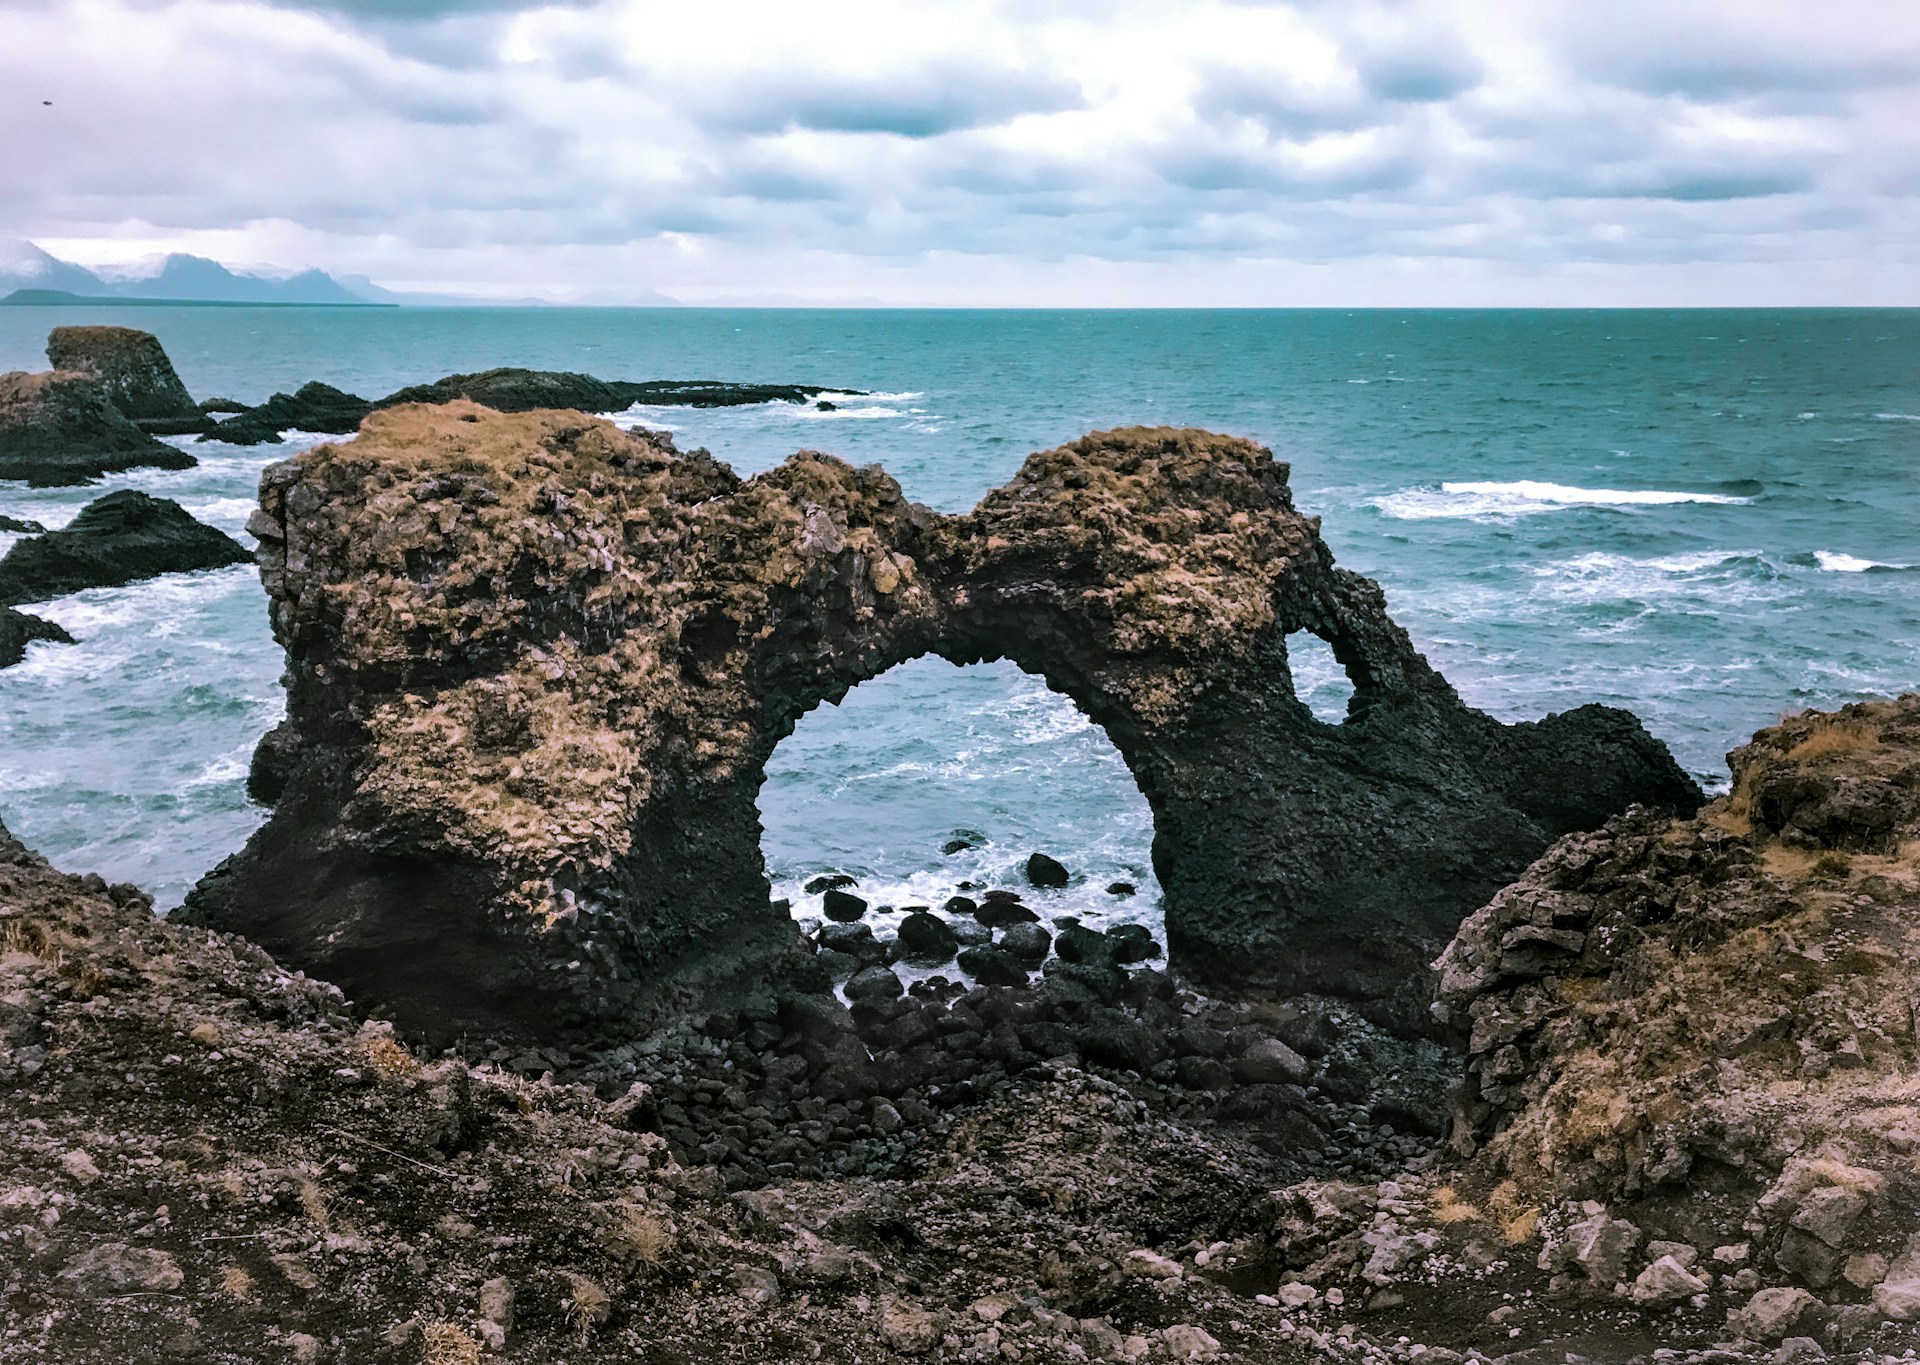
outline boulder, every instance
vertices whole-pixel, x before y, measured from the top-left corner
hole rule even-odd
[[[1031,854],[1025,865],[1025,874],[1029,883],[1038,888],[1059,888],[1067,886],[1070,880],[1070,873],[1060,862],[1043,853],[1036,852]]]
[[[315,447],[263,475],[259,531],[273,626],[291,661],[280,802],[244,850],[198,887],[185,914],[251,936],[281,957],[429,1029],[630,1030],[642,1001],[721,975],[762,981],[798,934],[768,895],[756,801],[773,748],[808,710],[907,659],[933,653],[959,664],[1002,658],[1060,685],[1118,744],[1152,806],[1170,963],[1203,986],[1254,986],[1363,1000],[1410,1029],[1425,1028],[1426,963],[1463,914],[1565,830],[1595,826],[1633,801],[1692,809],[1699,792],[1631,715],[1593,706],[1535,724],[1505,725],[1464,705],[1387,616],[1376,584],[1336,568],[1314,521],[1292,507],[1286,468],[1255,443],[1193,430],[1105,431],[1036,455],[970,513],[948,517],[909,502],[886,472],[806,451],[751,479],[656,436],[564,411],[505,412],[458,400],[374,411],[353,442]],[[1284,641],[1299,628],[1327,637],[1359,688],[1348,723],[1325,726],[1294,696]]]
[[[1038,923],[1021,923],[1010,926],[1001,933],[999,942],[1001,947],[1024,963],[1037,964],[1045,959],[1052,946],[1052,935]]]
[[[1656,1306],[1674,1303],[1709,1291],[1708,1283],[1692,1273],[1672,1255],[1663,1255],[1647,1266],[1632,1283],[1631,1296],[1635,1303]]]
[[[1232,1072],[1236,1079],[1248,1084],[1306,1083],[1311,1070],[1305,1058],[1279,1039],[1263,1038],[1250,1045],[1232,1065]]]
[[[23,661],[29,643],[36,641],[70,644],[76,643],[69,633],[57,624],[16,610],[12,607],[0,606],[0,669]]]
[[[843,989],[850,1002],[879,1003],[899,998],[904,992],[903,984],[892,970],[884,966],[874,965],[859,970],[848,980]]]
[[[1024,985],[1029,977],[1026,969],[1016,957],[1000,948],[982,945],[964,949],[959,952],[957,960],[959,968],[981,986],[1003,986]]]
[[[830,887],[824,890],[822,901],[822,912],[827,919],[839,923],[850,923],[860,920],[869,908],[866,900],[836,887]]]
[[[45,350],[53,370],[86,373],[98,380],[108,401],[128,418],[150,431],[183,432],[203,429],[206,420],[176,373],[158,339],[148,332],[117,326],[62,326],[52,330]]]
[[[1743,1307],[1729,1312],[1729,1328],[1740,1337],[1754,1341],[1773,1342],[1795,1334],[1804,1324],[1817,1319],[1822,1305],[1806,1290],[1801,1288],[1775,1287],[1757,1291]]]
[[[139,467],[179,469],[194,467],[196,459],[140,429],[111,403],[100,381],[91,375],[73,371],[0,374],[0,479],[24,480],[36,487],[83,484],[104,474]]]
[[[953,958],[959,943],[953,932],[943,920],[925,911],[916,911],[905,916],[899,927],[898,936],[908,958],[912,961],[929,964],[941,963]]]
[[[225,534],[194,519],[176,503],[131,489],[108,494],[90,503],[65,528],[15,544],[0,563],[0,605],[40,601],[94,587],[120,585],[163,574],[253,562],[254,554]]]

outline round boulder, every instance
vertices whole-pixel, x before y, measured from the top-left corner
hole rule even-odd
[[[1044,960],[1052,946],[1052,935],[1038,923],[1022,923],[1009,926],[1001,936],[1000,946],[1026,964],[1036,964]]]
[[[822,911],[828,919],[840,923],[851,923],[860,920],[867,911],[869,902],[836,887],[825,889],[822,899]]]
[[[1068,885],[1070,878],[1068,870],[1058,861],[1043,853],[1035,852],[1028,859],[1025,868],[1026,877],[1031,885],[1041,888],[1060,888]]]
[[[940,963],[952,958],[958,946],[958,941],[953,931],[946,922],[924,910],[908,914],[902,921],[899,930],[899,938],[910,960],[925,963]]]

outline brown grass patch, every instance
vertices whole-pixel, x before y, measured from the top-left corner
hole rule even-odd
[[[1880,746],[1882,736],[1877,726],[1838,721],[1816,722],[1808,736],[1786,753],[1787,760],[1796,761],[1830,755],[1859,753]]]
[[[404,1046],[385,1036],[375,1036],[366,1040],[362,1046],[369,1062],[374,1068],[385,1076],[396,1077],[411,1075],[419,1070],[418,1062]]]
[[[617,1255],[651,1268],[657,1268],[666,1261],[677,1244],[677,1230],[671,1221],[639,1205],[624,1202],[616,1207],[616,1215],[605,1239],[608,1248]]]
[[[455,1324],[443,1321],[427,1323],[423,1330],[423,1365],[479,1365],[481,1358],[481,1343]]]
[[[1462,1199],[1452,1186],[1442,1186],[1433,1193],[1432,1202],[1435,1221],[1443,1225],[1448,1225],[1477,1220],[1483,1216],[1480,1210],[1472,1204]]]

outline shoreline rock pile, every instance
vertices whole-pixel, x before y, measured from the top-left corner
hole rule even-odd
[[[1493,976],[1463,1006],[1477,1020],[1527,985],[1556,992],[1583,1029],[1619,1029],[1596,1044],[1570,1029],[1527,1042],[1497,1119],[1458,1098],[1453,1148],[1370,1109],[1397,1078],[1437,1125],[1457,1054],[1391,1037],[1335,1001],[1203,998],[1151,967],[1125,978],[1115,1003],[1062,1012],[1058,975],[1031,989],[915,992],[838,1015],[819,996],[667,1028],[611,1054],[505,1043],[437,1054],[243,939],[156,918],[139,890],[57,872],[0,831],[0,1246],[0,1352],[7,1359],[364,1362],[687,1360],[1294,1362],[1673,1362],[1677,1365],[1909,1361],[1918,1347],[1913,1036],[1879,1006],[1911,978],[1920,698],[1787,722],[1737,755],[1735,794],[1696,819],[1652,828],[1641,811],[1557,845],[1520,884],[1537,906],[1588,893],[1632,928],[1565,955],[1550,974]],[[1106,1008],[1168,1045],[1193,1073],[1234,1048],[1218,1098],[1079,1051],[995,1071],[996,1038],[1025,1047]],[[837,1091],[857,1047],[886,1062],[923,1028],[958,1074],[899,1091]],[[1447,954],[1453,985],[1527,943],[1493,927],[1531,922],[1505,894],[1474,916]],[[1756,981],[1803,1006],[1755,1047],[1740,1046]],[[1674,1045],[1692,1038],[1719,1090],[1660,1081]],[[1685,1170],[1636,1138],[1645,1119],[1689,1135]],[[1744,1106],[1757,1138],[1740,1170],[1723,1142]],[[1833,1006],[1858,1014],[1859,1067],[1830,1029]],[[1358,1104],[1330,1094],[1348,1067],[1370,1087]],[[1611,1116],[1603,1133],[1576,1115],[1589,1095]],[[788,1152],[754,1180],[737,1156]],[[1634,913],[1668,884],[1672,916]],[[1802,875],[1839,848],[1851,862]],[[1740,974],[1749,949],[1771,974]]]

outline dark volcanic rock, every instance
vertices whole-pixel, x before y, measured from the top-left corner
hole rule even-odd
[[[951,928],[942,920],[930,913],[921,911],[909,914],[903,920],[899,929],[899,938],[910,960],[923,963],[940,963],[952,958],[959,944]]]
[[[1036,964],[1044,960],[1052,947],[1052,936],[1047,930],[1036,923],[1022,923],[1009,926],[1001,936],[1000,946],[1026,964]]]
[[[53,328],[45,351],[54,370],[87,373],[98,380],[109,402],[127,417],[149,430],[163,429],[168,434],[204,429],[205,418],[179,378],[158,340],[150,333],[117,326],[68,326]]]
[[[798,933],[768,899],[756,801],[773,748],[809,709],[906,660],[931,653],[958,664],[1004,658],[1062,687],[1119,747],[1153,810],[1170,964],[1205,983],[1336,994],[1410,1029],[1426,1027],[1426,964],[1463,915],[1565,830],[1594,826],[1631,803],[1691,808],[1700,793],[1631,715],[1597,706],[1514,726],[1467,708],[1389,618],[1377,585],[1335,567],[1314,521],[1292,508],[1285,467],[1250,441],[1161,428],[1103,432],[1029,458],[1018,475],[965,516],[943,516],[908,502],[890,476],[809,451],[747,481],[705,455],[571,413],[504,414],[459,402],[375,412],[355,442],[320,447],[267,471],[262,483],[263,574],[290,664],[285,793],[269,824],[196,892],[190,911],[433,1027],[630,1028],[645,999],[723,976],[764,981]],[[1286,636],[1304,628],[1328,640],[1357,687],[1346,723],[1323,724],[1293,695]]]
[[[998,947],[982,945],[960,950],[957,960],[960,969],[982,986],[1008,986],[1025,984],[1028,978],[1027,970],[1014,955]]]
[[[143,466],[176,469],[193,467],[194,458],[142,431],[110,402],[100,381],[88,374],[69,371],[0,374],[0,479],[22,479],[37,487],[82,484],[103,474]]]
[[[637,404],[705,408],[748,405],[772,402],[805,403],[824,390],[817,386],[741,384],[718,381],[610,381],[579,373],[538,371],[519,368],[498,368],[478,373],[447,376],[431,383],[402,388],[377,402],[381,408],[408,403],[445,403],[463,398],[503,412],[524,412],[539,409],[569,409],[597,413],[620,411]]]
[[[42,534],[46,528],[38,522],[0,515],[0,532],[6,532],[32,534]]]
[[[128,489],[108,494],[90,503],[63,529],[17,543],[0,563],[0,604],[40,601],[93,587],[121,585],[161,574],[253,562],[254,555],[222,532],[198,522],[176,503]]]
[[[1030,855],[1025,865],[1025,874],[1029,883],[1037,888],[1058,888],[1067,886],[1070,880],[1070,874],[1062,864],[1048,855],[1037,852]]]
[[[857,884],[857,879],[849,874],[834,873],[818,875],[805,883],[803,889],[808,894],[819,894],[826,891],[847,888]]]
[[[208,427],[201,439],[238,445],[281,443],[283,431],[294,430],[330,434],[354,433],[374,406],[367,400],[317,381],[305,384],[293,394],[276,393],[264,403]]]
[[[861,919],[869,908],[866,900],[835,887],[830,887],[824,891],[822,899],[822,911],[826,918],[834,922],[849,923]]]
[[[0,606],[0,669],[18,663],[24,658],[27,645],[36,640],[70,644],[75,642],[68,632],[55,623],[18,611],[11,607]]]

